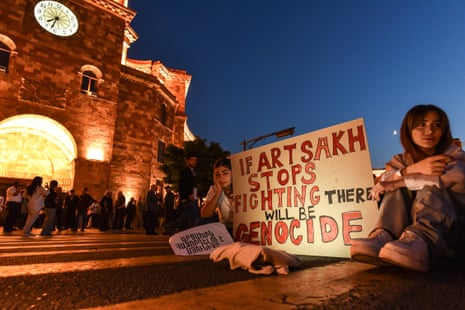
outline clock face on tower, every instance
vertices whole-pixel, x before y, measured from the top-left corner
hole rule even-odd
[[[42,28],[55,35],[65,37],[70,36],[76,33],[79,27],[78,20],[75,14],[66,6],[59,2],[55,1],[39,1],[34,7],[34,15],[36,20]]]

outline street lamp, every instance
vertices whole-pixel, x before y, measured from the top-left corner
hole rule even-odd
[[[253,147],[256,142],[274,135],[278,138],[281,138],[289,135],[293,135],[294,133],[295,127],[292,127],[285,129],[268,134],[253,138],[248,140],[244,140],[241,144],[243,148],[244,151]]]

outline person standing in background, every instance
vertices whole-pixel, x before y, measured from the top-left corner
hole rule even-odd
[[[121,229],[123,228],[125,212],[125,197],[122,192],[123,191],[118,191],[116,200],[114,204],[114,216],[113,229]]]
[[[64,209],[63,207],[64,201],[65,196],[63,192],[62,187],[58,186],[57,189],[57,194],[58,204],[56,212],[56,216],[55,225],[57,230],[60,231],[63,229],[63,225]]]
[[[55,224],[56,214],[59,203],[59,200],[57,190],[58,183],[56,180],[52,180],[50,183],[49,193],[48,194],[44,201],[45,211],[45,217],[44,221],[40,235],[45,236],[50,236],[54,228]]]
[[[22,199],[20,211],[20,214],[18,222],[18,229],[23,230],[27,217],[28,211],[28,201],[26,189],[22,189],[21,192]]]
[[[135,221],[134,225],[136,229],[140,229],[138,228],[144,227],[143,214],[145,207],[145,198],[140,196],[137,202],[137,207]]]
[[[26,191],[28,202],[28,213],[27,217],[26,222],[23,229],[24,236],[28,237],[33,236],[35,235],[31,233],[32,227],[37,219],[38,219],[40,210],[44,207],[44,198],[48,195],[48,191],[42,186],[43,178],[39,176],[37,176],[32,179],[30,186],[29,184]]]
[[[80,226],[81,232],[84,232],[87,222],[87,210],[91,205],[94,201],[94,200],[90,194],[88,194],[88,188],[84,187],[78,201],[77,213],[76,217],[73,231],[77,231]]]
[[[158,187],[154,184],[152,184],[146,198],[145,208],[143,213],[144,223],[144,227],[146,231],[146,234],[151,235],[155,234],[155,230],[157,229],[157,216],[159,203],[157,193],[156,191]]]
[[[133,224],[137,209],[136,202],[136,201],[133,196],[132,198],[131,196],[130,200],[127,205],[126,210],[126,215],[124,228],[128,230],[133,229]]]
[[[7,233],[11,232],[16,229],[14,227],[19,219],[21,211],[22,196],[18,181],[16,181],[6,190],[6,197],[5,202],[6,200],[7,213],[4,226],[4,232]]]
[[[105,191],[104,195],[100,201],[100,219],[99,230],[101,231],[105,231],[109,230],[110,226],[110,215],[113,209],[113,205],[112,192],[108,190],[106,191]]]
[[[166,223],[168,223],[174,221],[176,217],[175,202],[175,196],[170,185],[167,185],[165,188],[166,191],[163,204],[165,209],[166,215]]]
[[[166,210],[163,203],[163,187],[161,186],[157,186],[157,200],[158,210],[157,215],[158,225],[158,229],[157,231],[160,235],[165,233],[166,229],[165,230],[166,216]]]
[[[64,201],[64,216],[63,229],[74,229],[74,227],[76,215],[78,204],[79,199],[75,194],[75,190],[71,189],[68,194]]]
[[[174,221],[166,225],[167,230],[171,232],[178,230],[200,225],[200,211],[198,203],[198,197],[196,175],[195,169],[198,160],[195,154],[190,153],[185,157],[186,167],[181,171],[178,186],[181,212]]]

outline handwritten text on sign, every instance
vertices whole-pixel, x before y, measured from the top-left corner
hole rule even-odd
[[[352,238],[366,235],[371,228],[377,213],[376,204],[367,198],[373,183],[371,165],[363,120],[359,119],[240,153],[231,156],[233,167],[233,184],[235,199],[234,229],[236,240],[275,247],[297,254],[338,256],[347,257]]]
[[[169,239],[169,243],[173,251],[177,255],[185,256],[196,255],[209,255],[214,249],[234,242],[231,236],[224,225],[220,223],[212,223],[208,224],[197,226],[179,232],[173,235]]]

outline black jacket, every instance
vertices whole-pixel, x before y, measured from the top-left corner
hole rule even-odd
[[[153,190],[150,190],[147,195],[146,200],[146,204],[145,209],[144,211],[153,213],[157,213],[158,211],[159,198]]]
[[[53,208],[55,209],[59,207],[58,202],[58,195],[54,190],[50,190],[49,194],[47,196],[44,200],[44,204],[46,208]]]
[[[197,187],[196,177],[192,171],[189,167],[185,167],[181,172],[179,180],[179,197],[181,200],[185,200],[189,199],[189,195],[193,195],[193,189]]]

